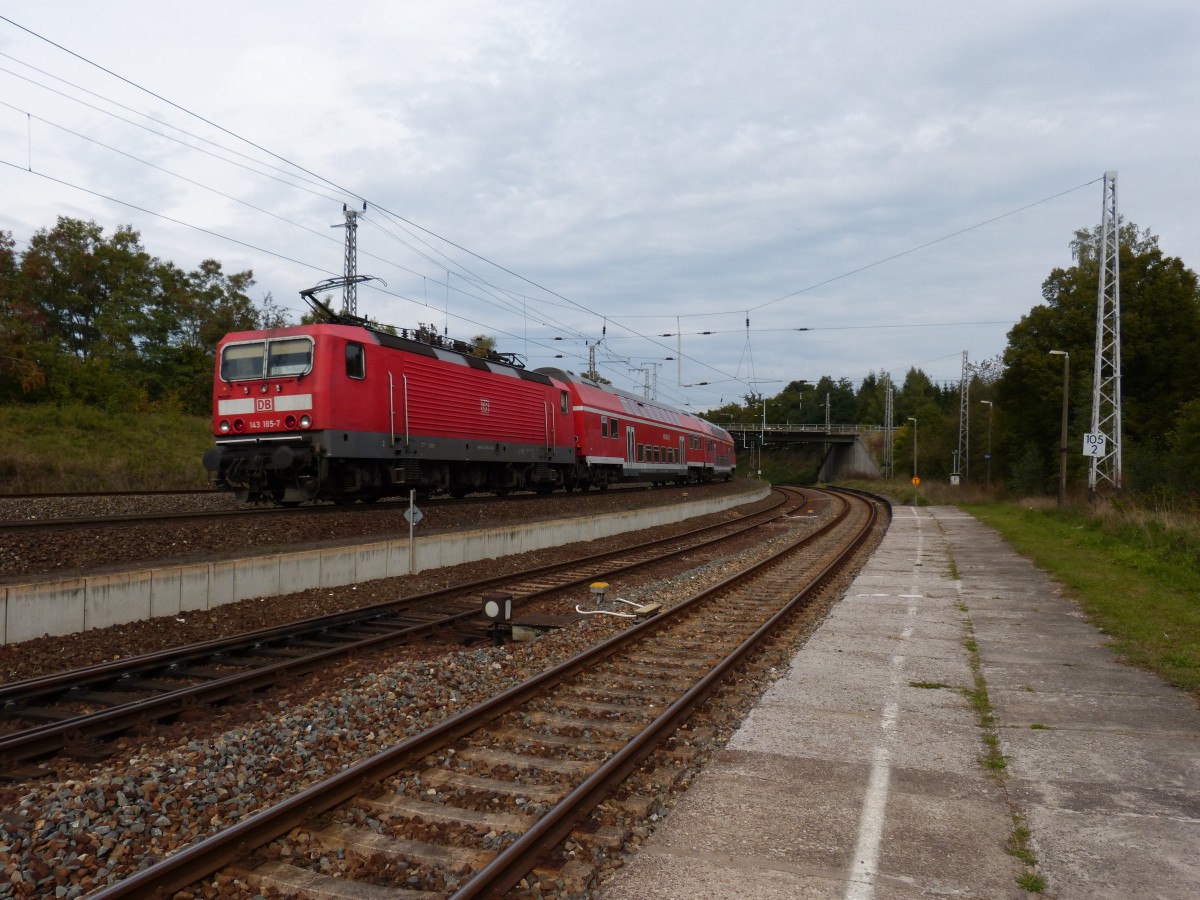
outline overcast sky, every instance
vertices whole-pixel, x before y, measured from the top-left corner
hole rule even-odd
[[[368,205],[358,229],[358,272],[383,279],[358,290],[358,313],[402,328],[428,322],[463,340],[484,332],[537,365],[585,370],[589,343],[597,342],[600,370],[617,385],[639,390],[649,369],[665,402],[705,409],[756,391],[771,396],[794,379],[850,378],[919,367],[937,381],[958,381],[963,350],[974,363],[1003,352],[1008,329],[1041,299],[1040,285],[1055,266],[1069,266],[1072,233],[1101,221],[1103,174],[1117,171],[1120,214],[1159,235],[1164,252],[1200,266],[1200,8],[1190,2],[844,2],[377,2],[80,2],[0,6],[0,98],[0,228],[24,243],[63,215],[137,228],[149,253],[188,270],[213,257],[229,272],[254,270],[256,302],[269,293],[296,318],[305,310],[297,292],[343,271],[343,203]]]

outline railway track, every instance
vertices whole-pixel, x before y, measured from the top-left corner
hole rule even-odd
[[[493,591],[511,595],[517,612],[535,599],[689,553],[787,516],[804,498],[793,492],[790,502],[781,491],[773,508],[738,521],[700,528],[672,537],[508,576],[485,579],[343,613],[300,621],[276,627],[0,686],[0,775],[13,781],[46,773],[33,763],[60,753],[82,759],[103,758],[117,736],[195,711],[201,705],[223,703],[261,693],[277,682],[310,673],[353,655],[437,635],[486,640],[491,623],[481,613],[483,595]]]
[[[159,501],[174,496],[209,496],[218,501],[231,497],[228,493],[209,490],[137,492],[82,492],[67,494],[0,495],[0,534],[11,534],[148,525],[175,525],[223,519],[270,519],[282,516],[311,515],[368,514],[382,509],[408,506],[408,499],[396,497],[384,498],[374,503],[341,504],[321,503],[295,507],[255,506],[204,510],[145,512],[129,514],[94,514],[89,511],[68,514],[32,515],[21,509],[21,501],[101,501],[114,498],[151,497]],[[420,500],[421,506],[427,509],[479,504],[534,502],[545,498],[545,494],[522,493],[500,496],[453,498],[439,497]],[[632,490],[647,490],[646,484],[609,487],[611,494]],[[94,510],[95,502],[79,507],[85,510]],[[657,490],[687,490],[673,486]],[[702,490],[704,485],[691,485],[692,489]]]
[[[876,525],[877,505],[845,494],[841,513],[820,531],[798,539],[751,568],[537,676],[243,820],[95,894],[97,900],[169,896],[201,880],[224,896],[273,890],[301,896],[383,898],[500,896],[511,889],[547,891],[586,883],[589,860],[618,851],[628,836],[627,821],[644,813],[645,799],[638,787],[657,775],[654,761],[707,700],[854,558]]]
[[[84,498],[135,497],[144,496],[151,497],[201,495],[216,495],[226,493],[213,488],[193,488],[183,489],[94,491],[0,493],[0,501],[46,499],[50,500]]]

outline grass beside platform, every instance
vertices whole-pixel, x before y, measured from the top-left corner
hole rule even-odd
[[[1152,530],[1141,533],[1123,529],[1118,533],[1084,509],[1060,511],[1014,503],[970,504],[961,507],[1001,533],[1016,551],[1035,563],[1065,588],[1068,595],[1079,603],[1093,624],[1109,636],[1112,647],[1128,662],[1152,671],[1200,700],[1200,569],[1195,548],[1166,545]]]

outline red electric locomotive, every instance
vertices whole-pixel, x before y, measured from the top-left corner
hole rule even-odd
[[[230,488],[244,501],[271,501],[288,505],[316,499],[372,501],[386,495],[443,490],[458,497],[475,490],[498,492],[527,489],[547,492],[574,481],[574,432],[568,393],[547,376],[500,362],[355,325],[310,325],[230,334],[219,342],[213,406],[214,448],[205,453],[204,463],[217,485]]]
[[[242,501],[268,501],[289,505],[316,499],[370,502],[387,495],[443,491],[458,497],[477,490],[498,493],[600,487],[616,481],[696,482],[734,475],[733,443],[726,431],[697,418],[553,368],[527,372],[516,360],[492,353],[480,357],[471,345],[442,339],[429,328],[398,335],[372,328],[356,317],[335,314],[314,297],[314,291],[332,286],[330,282],[302,292],[328,323],[229,334],[218,343],[213,404],[214,447],[203,455],[215,485],[233,490]]]

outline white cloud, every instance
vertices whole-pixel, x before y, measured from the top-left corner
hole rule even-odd
[[[614,355],[674,356],[674,339],[631,340],[626,327],[648,335],[709,330],[728,334],[685,338],[684,379],[704,380],[702,361],[743,379],[851,377],[938,360],[930,375],[956,378],[958,352],[980,359],[1000,352],[1009,326],[1040,299],[1040,284],[1054,265],[1068,265],[1070,235],[1100,217],[1099,183],[942,242],[938,239],[1119,170],[1122,213],[1161,234],[1163,248],[1194,266],[1200,258],[1194,166],[1198,13],[1176,3],[955,4],[681,3],[462,3],[212,3],[189,9],[145,2],[44,4],[13,17],[31,29],[372,202],[368,217],[396,233],[377,207],[393,211],[549,289],[543,290],[425,235],[455,262],[424,258],[371,226],[359,230],[360,271],[383,276],[390,292],[360,291],[360,308],[401,325],[437,318],[462,335],[492,330],[547,364],[563,345],[553,335],[597,338],[606,316]],[[254,268],[260,292],[297,307],[296,293],[341,266],[340,205],[351,196],[327,185],[304,193],[177,147],[1,73],[0,144],[0,226],[23,240],[61,214],[93,218],[108,229],[132,221],[150,252],[187,268],[215,256],[231,270]],[[226,145],[229,137],[0,21],[0,51]],[[30,115],[63,124],[263,208],[269,216],[59,132]],[[31,158],[35,170],[293,259],[303,266],[114,204],[21,171]],[[457,264],[526,299],[531,321],[476,299]],[[707,392],[672,389],[671,398],[705,403],[746,393],[737,383]],[[984,320],[1008,322],[990,326],[884,328]],[[659,383],[673,382],[675,363],[666,362]],[[586,360],[586,345],[576,339],[568,351]]]

